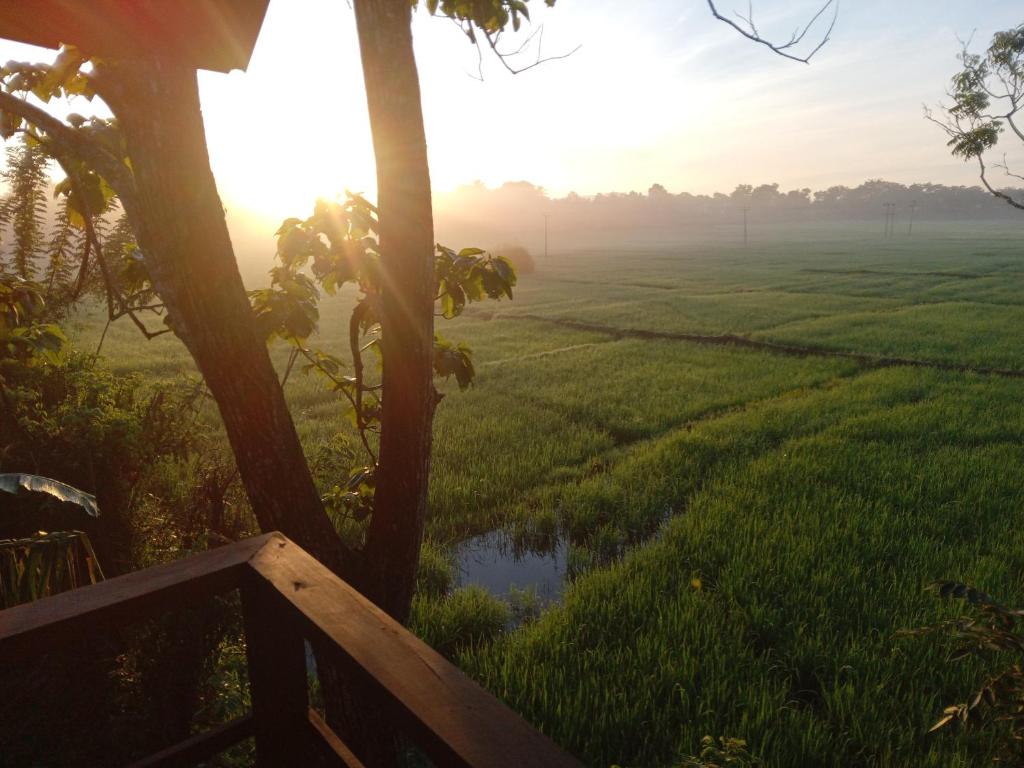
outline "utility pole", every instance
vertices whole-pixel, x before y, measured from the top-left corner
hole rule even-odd
[[[884,238],[892,238],[895,218],[895,203],[884,203],[885,216]]]
[[[749,207],[744,206],[742,210],[743,214],[743,242],[745,248],[748,244],[748,215]]]
[[[548,225],[549,215],[544,213],[544,254],[545,260],[547,260],[548,254]]]
[[[910,203],[910,209],[908,229],[908,236],[912,236],[912,231],[914,216],[916,210],[917,204],[916,199]]]

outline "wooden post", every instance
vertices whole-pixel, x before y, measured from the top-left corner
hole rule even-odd
[[[309,744],[309,704],[305,646],[286,599],[259,577],[247,579],[241,590],[257,760],[257,765],[262,768],[304,764]]]

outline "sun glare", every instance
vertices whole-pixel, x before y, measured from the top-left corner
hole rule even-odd
[[[209,152],[221,195],[227,206],[277,221],[286,217],[308,215],[317,197],[335,198],[347,189],[373,195],[375,174],[357,46],[349,11],[343,3],[318,3],[316,14],[302,13],[286,4],[272,3],[248,70],[227,75],[204,72],[199,77]],[[311,26],[308,19],[317,18],[321,23]]]

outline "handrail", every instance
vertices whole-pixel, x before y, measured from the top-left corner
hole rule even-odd
[[[199,598],[210,597],[239,587],[250,558],[270,541],[284,538],[280,533],[268,533],[163,565],[145,569],[0,611],[0,654],[7,659],[32,658],[42,651],[62,645],[68,638],[96,627],[125,625],[150,618]]]
[[[278,533],[270,533],[162,566],[147,569],[0,612],[0,655],[8,659],[29,657],[81,633],[134,623],[181,605],[238,588],[242,594],[253,713],[150,756],[135,765],[185,765],[221,750],[253,733],[260,765],[280,765],[300,753],[327,756],[336,765],[361,766],[347,746],[308,705],[304,642],[336,648],[347,669],[353,670],[399,729],[438,765],[498,768],[579,766],[578,762],[290,540]]]

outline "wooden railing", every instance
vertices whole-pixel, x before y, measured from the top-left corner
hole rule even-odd
[[[26,663],[84,633],[126,625],[236,589],[240,590],[249,666],[251,713],[134,762],[133,766],[193,766],[252,736],[259,766],[364,765],[309,705],[306,643],[337,650],[348,671],[359,678],[359,686],[378,701],[392,724],[436,765],[504,768],[579,766],[575,760],[283,535],[271,533],[161,566],[147,569],[0,612],[0,659]]]

